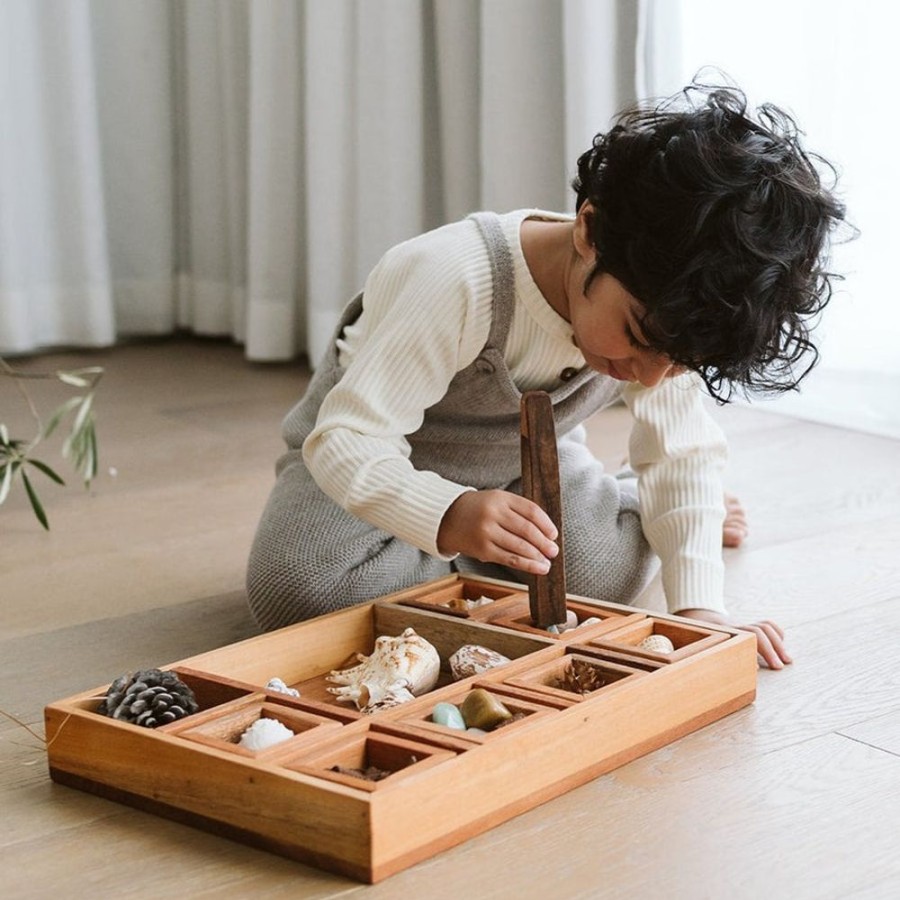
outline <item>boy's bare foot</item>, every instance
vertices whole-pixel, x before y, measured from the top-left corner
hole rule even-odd
[[[725,503],[726,513],[723,528],[723,546],[733,548],[739,547],[748,535],[748,528],[745,510],[739,500],[733,495],[725,494]]]

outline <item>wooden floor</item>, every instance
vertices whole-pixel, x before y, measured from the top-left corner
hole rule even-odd
[[[740,408],[717,410],[733,450],[728,483],[747,505],[753,533],[743,550],[727,552],[727,600],[733,613],[747,618],[769,616],[784,625],[796,663],[780,673],[761,671],[756,704],[371,888],[49,782],[42,740],[0,717],[0,893],[10,898],[340,897],[525,898],[894,898],[900,892],[900,442]],[[245,364],[238,348],[218,342],[180,339],[27,361],[26,368],[99,364],[108,369],[97,402],[103,473],[89,494],[77,487],[44,489],[52,530],[43,534],[19,495],[0,510],[0,707],[40,732],[44,703],[99,685],[136,666],[162,665],[255,633],[242,594],[244,563],[280,447],[278,421],[303,390],[306,376],[300,365],[264,367]],[[628,414],[618,407],[591,420],[591,439],[598,455],[616,466],[624,454]],[[29,427],[8,382],[0,384],[0,420]],[[659,591],[652,588],[645,604],[659,608]],[[49,403],[64,395],[36,392]]]

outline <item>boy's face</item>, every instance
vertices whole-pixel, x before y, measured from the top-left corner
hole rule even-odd
[[[617,279],[606,273],[600,273],[593,278],[585,291],[580,289],[569,301],[569,315],[574,334],[572,339],[592,369],[622,381],[637,382],[646,387],[652,387],[666,378],[682,374],[685,370],[646,345],[639,324],[643,309],[638,300],[633,297]]]

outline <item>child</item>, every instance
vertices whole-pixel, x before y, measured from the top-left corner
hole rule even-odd
[[[576,216],[526,209],[498,216],[484,212],[405,242],[385,254],[345,313],[304,397],[283,422],[287,450],[253,545],[248,570],[248,602],[261,627],[275,628],[457,571],[522,581],[520,573],[545,573],[557,551],[555,527],[541,509],[520,495],[519,402],[523,391],[541,388],[551,394],[559,443],[568,591],[602,600],[631,603],[659,566],[670,613],[733,625],[724,608],[722,542],[740,543],[744,512],[732,501],[727,521],[721,476],[726,450],[723,435],[704,409],[704,390],[725,403],[735,389],[776,392],[794,389],[816,359],[808,322],[830,299],[829,275],[822,266],[830,232],[844,216],[842,207],[823,185],[790,117],[767,105],[753,119],[739,90],[691,86],[674,100],[624,112],[578,161]],[[635,418],[629,446],[632,472],[608,475],[586,447],[583,420],[622,397]],[[767,621],[743,626],[757,634],[759,655],[773,669],[790,662],[779,626]]]

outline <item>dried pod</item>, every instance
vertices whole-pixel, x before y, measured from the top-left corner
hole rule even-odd
[[[449,662],[453,678],[458,681],[470,676],[480,674],[488,670],[510,662],[509,658],[484,646],[468,644],[461,647],[450,657]]]
[[[586,694],[603,687],[606,683],[605,676],[599,667],[581,659],[573,659],[568,662],[562,675],[559,679],[557,686],[572,693]]]
[[[180,719],[197,711],[199,707],[192,690],[173,673],[156,669],[149,669],[121,675],[113,681],[97,710],[100,714],[145,727],[157,727]]]

